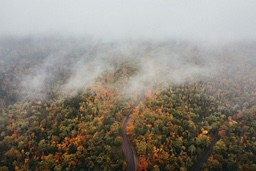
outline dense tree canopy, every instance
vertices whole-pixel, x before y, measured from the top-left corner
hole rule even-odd
[[[204,80],[190,80],[177,84],[165,80],[161,83],[147,84],[141,91],[129,93],[124,92],[124,88],[128,83],[131,75],[137,74],[137,68],[133,63],[125,62],[116,64],[114,68],[105,72],[94,80],[91,85],[71,95],[61,94],[59,90],[60,85],[67,80],[70,71],[65,69],[68,62],[58,67],[49,68],[58,74],[58,80],[54,77],[46,82],[44,89],[46,96],[42,98],[20,98],[24,96],[17,84],[20,80],[20,76],[26,74],[32,67],[40,62],[37,58],[20,60],[18,65],[8,64],[8,68],[0,68],[0,170],[124,170],[128,167],[122,147],[123,135],[127,134],[133,146],[138,170],[192,170],[197,167],[201,167],[204,171],[211,170],[256,170],[256,86],[255,75],[256,69],[252,61],[241,61],[243,65],[228,67],[224,64],[221,72]],[[122,129],[122,120],[129,115],[127,128]],[[31,52],[26,55],[41,55],[45,54]],[[222,62],[232,61],[228,58]]]

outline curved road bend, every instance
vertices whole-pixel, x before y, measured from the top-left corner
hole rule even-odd
[[[219,128],[216,132],[211,135],[212,139],[213,139],[209,147],[204,151],[202,153],[199,157],[198,161],[193,165],[191,170],[194,171],[200,171],[204,163],[206,163],[209,157],[212,153],[214,147],[218,140],[220,140],[221,137],[218,135],[218,131],[220,130]],[[232,115],[233,119],[234,117],[235,119],[237,114]],[[243,113],[242,114],[243,116]]]
[[[196,163],[192,166],[191,171],[200,171],[204,163],[206,163],[209,157],[212,153],[214,147],[217,142],[220,138],[218,135],[218,131],[217,131],[210,137],[212,137],[212,141],[208,148],[204,151],[202,153],[199,157]]]

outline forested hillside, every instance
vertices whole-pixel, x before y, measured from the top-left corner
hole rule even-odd
[[[135,152],[136,166],[138,171],[149,170],[210,170],[246,170],[250,171],[256,170],[256,65],[254,45],[237,45],[211,54],[193,45],[173,42],[149,43],[135,44],[141,47],[131,46],[125,48],[115,43],[98,43],[86,41],[46,39],[42,40],[32,39],[18,40],[6,39],[1,41],[0,62],[0,170],[127,170],[127,157],[122,148],[123,134],[127,134]],[[128,125],[123,130],[122,121],[128,115]],[[205,55],[209,55],[213,60],[208,60]],[[218,66],[216,70],[210,67]],[[147,66],[141,69],[142,64]]]

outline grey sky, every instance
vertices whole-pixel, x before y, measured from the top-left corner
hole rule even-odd
[[[77,0],[73,1],[69,0],[0,0],[0,36],[11,35],[36,35],[57,34],[82,36],[81,35],[111,40],[128,39],[160,39],[177,38],[193,40],[204,40],[217,42],[224,41],[249,39],[250,40],[256,40],[256,0],[158,0],[131,0],[127,1],[123,0]]]

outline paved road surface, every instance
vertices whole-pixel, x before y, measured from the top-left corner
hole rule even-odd
[[[122,122],[122,148],[126,159],[127,165],[127,171],[135,171],[137,170],[136,163],[136,155],[133,147],[129,138],[126,133],[126,129],[127,125],[130,115],[132,112],[134,108],[132,108],[123,119]],[[142,100],[143,102],[145,92],[143,91],[137,101],[134,106],[135,108]]]
[[[136,171],[135,153],[134,153],[132,144],[131,143],[126,133],[126,129],[129,118],[130,115],[132,111],[130,111],[127,116],[123,118],[122,125],[122,148],[126,159],[127,165],[127,171]]]

